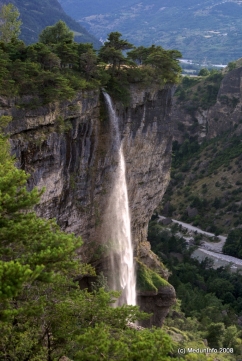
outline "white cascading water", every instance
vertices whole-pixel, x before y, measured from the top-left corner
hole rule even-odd
[[[126,171],[124,155],[119,131],[118,118],[114,109],[110,96],[104,92],[104,96],[108,107],[109,116],[112,127],[114,145],[113,143],[114,152],[117,153],[117,160],[118,164],[114,175],[113,186],[107,207],[105,227],[105,236],[112,242],[111,261],[111,265],[112,273],[111,277],[112,281],[112,288],[115,290],[121,290],[122,293],[116,305],[120,305],[124,304],[131,305],[136,305],[136,287],[135,270],[133,258],[133,251],[131,235],[131,226],[126,179]]]

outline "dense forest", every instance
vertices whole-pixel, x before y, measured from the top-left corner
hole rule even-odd
[[[183,331],[183,338],[188,341],[187,343],[196,341],[202,338],[207,340],[209,347],[217,347],[233,348],[234,355],[241,355],[241,348],[242,344],[241,339],[242,333],[240,319],[242,312],[242,277],[241,273],[231,273],[229,267],[214,269],[212,260],[208,258],[201,262],[190,256],[199,244],[201,238],[198,234],[195,239],[195,244],[188,249],[187,242],[182,236],[178,236],[179,226],[175,223],[169,230],[158,222],[158,218],[154,216],[149,225],[148,239],[151,243],[152,249],[163,261],[171,273],[169,281],[176,289],[177,296],[180,301],[170,313],[164,325]]]
[[[180,70],[178,59],[181,55],[177,50],[165,50],[159,46],[152,46],[148,48],[140,47],[136,48],[126,40],[121,39],[121,33],[115,32],[110,34],[106,42],[97,54],[92,45],[74,42],[74,35],[62,20],[54,25],[43,30],[37,43],[27,46],[15,36],[9,35],[5,40],[2,33],[0,45],[0,63],[1,75],[0,90],[1,94],[8,97],[15,96],[23,97],[30,96],[29,106],[36,106],[59,100],[72,98],[77,91],[97,88],[106,87],[113,96],[128,102],[128,84],[133,83],[139,83],[145,86],[152,83],[156,79],[157,84],[163,85],[167,83],[174,83],[178,81]]]

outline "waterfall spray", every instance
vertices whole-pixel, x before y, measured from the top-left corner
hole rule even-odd
[[[114,147],[114,150],[117,154],[118,165],[114,175],[112,192],[111,193],[107,207],[106,217],[105,236],[113,243],[113,249],[111,253],[112,288],[115,290],[121,290],[122,294],[118,301],[117,305],[127,304],[132,305],[136,305],[136,296],[135,287],[136,289],[135,272],[133,258],[133,250],[131,236],[131,227],[127,187],[125,161],[123,153],[123,149],[120,137],[118,118],[114,109],[110,96],[105,92],[104,95],[108,108],[109,116],[112,127]]]

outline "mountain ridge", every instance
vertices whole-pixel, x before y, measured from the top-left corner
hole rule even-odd
[[[189,0],[181,2],[174,0],[171,1],[145,0],[141,3],[134,0],[126,0],[119,4],[111,4],[111,2],[105,2],[94,0],[90,6],[88,0],[59,0],[65,11],[88,29],[93,34],[100,38],[105,39],[108,32],[115,31],[119,31],[132,42],[136,45],[150,45],[153,43],[157,45],[161,45],[166,48],[175,48],[182,52],[184,58],[191,59],[201,62],[206,61],[217,62],[225,64],[232,60],[239,58],[241,54],[240,50],[242,46],[241,36],[242,32],[242,26],[240,23],[242,12],[242,2],[237,0],[227,1],[215,0],[211,0],[201,3],[195,0]]]
[[[93,35],[89,34],[87,30],[82,26],[65,13],[60,4],[57,0],[42,0],[41,3],[36,0],[33,0],[29,3],[22,0],[12,0],[11,3],[17,7],[20,13],[20,18],[23,23],[21,29],[20,39],[24,40],[26,44],[37,42],[39,33],[47,26],[54,25],[57,21],[62,20],[66,23],[71,30],[75,32],[75,40],[79,42],[88,42],[93,43],[96,48],[99,48],[101,44]],[[9,3],[9,0],[0,0],[0,7]]]

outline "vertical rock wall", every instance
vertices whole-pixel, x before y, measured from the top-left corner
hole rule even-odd
[[[175,101],[173,105],[172,114],[172,119],[174,122],[174,139],[181,143],[184,141],[184,136],[196,137],[200,143],[206,139],[210,139],[220,135],[224,132],[234,130],[236,127],[236,135],[242,135],[242,118],[241,114],[242,104],[242,66],[227,73],[222,80],[220,86],[217,96],[216,103],[205,110],[201,108],[193,109],[194,105],[192,98],[184,101]]]
[[[97,92],[87,92],[78,95],[72,102],[65,102],[35,109],[19,109],[15,102],[2,99],[0,105],[0,114],[13,115],[13,120],[7,129],[11,135],[12,152],[17,156],[17,165],[31,175],[29,181],[29,187],[47,188],[36,211],[45,218],[56,218],[61,227],[67,231],[82,235],[85,242],[98,238],[98,231],[106,201],[112,185],[110,181],[117,164],[113,156],[110,125],[102,96]],[[116,102],[116,108],[120,121],[120,128],[126,162],[126,168],[130,206],[131,211],[133,240],[136,244],[146,239],[148,221],[153,211],[160,201],[168,184],[171,159],[172,133],[173,126],[170,117],[172,88],[168,87],[160,90],[154,88],[141,90],[133,86],[131,90],[131,102],[129,107],[123,107],[121,103]]]
[[[241,114],[242,104],[242,66],[229,72],[224,78],[221,83],[217,98],[216,104],[212,107],[209,110],[207,118],[208,126],[208,138],[212,138],[217,136],[221,134],[226,131],[233,129],[235,125],[238,127],[237,130],[238,135],[242,133],[242,118]]]
[[[112,175],[116,168],[117,162],[113,155],[111,136],[111,129],[103,97],[97,90],[78,94],[74,100],[54,104],[36,109],[20,109],[15,101],[0,99],[0,114],[13,115],[13,120],[7,129],[11,135],[12,152],[16,155],[18,166],[30,174],[28,185],[31,190],[34,186],[47,188],[36,210],[40,216],[48,218],[56,218],[61,227],[65,230],[82,236],[84,244],[80,251],[83,260],[89,262],[97,266],[105,263],[109,245],[100,242],[102,229],[102,219],[112,185]],[[140,245],[146,240],[148,223],[153,211],[160,202],[168,184],[171,160],[171,153],[173,125],[170,117],[172,92],[174,88],[168,86],[161,90],[154,87],[143,90],[134,85],[131,89],[131,101],[129,106],[125,107],[119,102],[114,103],[120,122],[120,129],[126,163],[126,170],[131,217],[133,241],[135,250],[135,256],[139,256]],[[151,253],[147,252],[143,262],[149,263]],[[170,300],[174,301],[174,288]]]

